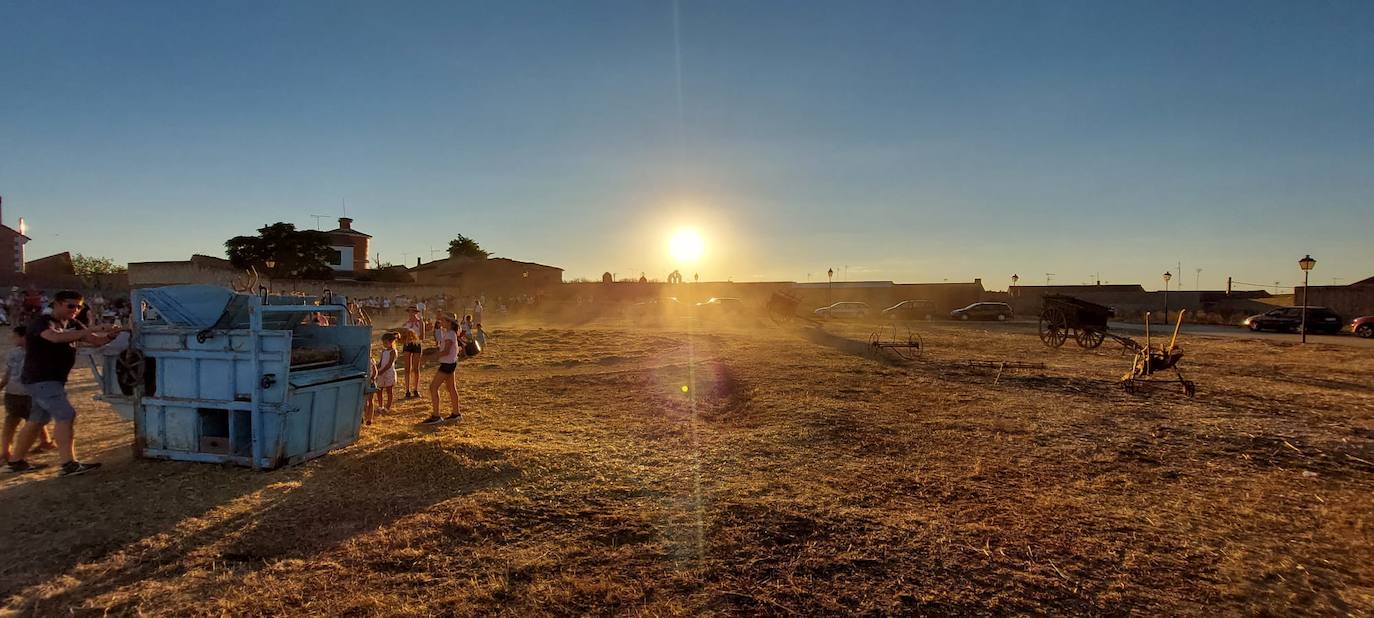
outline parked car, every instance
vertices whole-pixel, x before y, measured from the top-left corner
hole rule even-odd
[[[1010,319],[1014,316],[1012,308],[1009,304],[998,302],[978,302],[950,312],[950,318],[961,320],[993,320],[1004,321]]]
[[[929,320],[933,318],[936,312],[933,302],[928,300],[905,300],[895,305],[885,309],[881,312],[883,317],[891,319],[910,320]]]
[[[669,317],[679,315],[681,311],[681,304],[676,297],[665,297],[663,298],[655,298],[633,304],[626,309],[627,317],[638,319],[657,317]]]
[[[1369,338],[1374,337],[1374,316],[1363,316],[1352,321],[1351,325],[1351,329],[1353,333],[1362,338]]]
[[[814,312],[815,316],[822,319],[860,319],[868,316],[870,309],[868,304],[863,302],[841,301],[828,306],[815,309]]]
[[[1298,332],[1301,328],[1303,317],[1303,307],[1280,307],[1270,311],[1246,318],[1241,324],[1256,332],[1264,330]],[[1325,307],[1314,307],[1308,306],[1306,318],[1308,331],[1315,333],[1322,332],[1332,334],[1338,333],[1342,327],[1342,320],[1336,313]]]
[[[695,308],[699,314],[705,316],[743,313],[744,309],[744,305],[742,300],[738,298],[728,297],[713,297],[704,302],[695,303]]]

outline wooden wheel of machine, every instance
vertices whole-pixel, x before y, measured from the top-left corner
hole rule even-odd
[[[1076,331],[1074,335],[1075,341],[1081,348],[1088,349],[1094,349],[1102,345],[1106,335],[1102,332],[1094,329],[1082,329]]]
[[[768,313],[771,320],[777,325],[781,326],[791,322],[795,318],[795,314],[791,307],[783,307],[776,303],[770,303],[768,307]]]
[[[144,384],[147,367],[147,359],[141,351],[132,349],[127,349],[119,353],[115,360],[115,372],[116,380],[122,392],[127,395],[132,394],[135,389]]]
[[[1068,338],[1069,332],[1066,315],[1061,309],[1054,307],[1046,308],[1041,314],[1038,325],[1040,338],[1045,345],[1056,348],[1062,346]]]

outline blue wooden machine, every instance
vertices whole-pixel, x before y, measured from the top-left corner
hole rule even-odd
[[[342,300],[239,293],[213,286],[185,285],[133,291],[134,315],[129,338],[92,356],[103,399],[135,423],[135,453],[141,457],[237,464],[264,470],[299,463],[353,443],[358,438],[367,383],[371,327],[354,324]]]

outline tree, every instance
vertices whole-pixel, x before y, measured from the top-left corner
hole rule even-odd
[[[450,258],[464,257],[476,259],[486,259],[490,254],[490,252],[483,250],[476,241],[459,233],[456,238],[450,241],[448,250]]]
[[[270,276],[312,279],[332,279],[333,272],[329,265],[334,256],[334,250],[330,248],[327,234],[312,230],[297,230],[293,224],[279,222],[258,229],[258,236],[237,236],[225,242],[227,256],[235,267],[245,269],[252,267]],[[275,262],[270,269],[266,265],[268,261]]]
[[[117,264],[110,258],[98,256],[87,256],[76,252],[71,258],[74,272],[78,276],[88,276],[121,273],[128,271],[126,267]]]

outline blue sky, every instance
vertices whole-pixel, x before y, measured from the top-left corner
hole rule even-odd
[[[1221,287],[1228,274],[1243,282],[1298,282],[1297,259],[1308,252],[1319,260],[1314,281],[1348,283],[1374,274],[1374,35],[1374,2],[1348,2],[682,2],[679,8],[681,54],[675,52],[672,2],[502,3],[246,2],[0,3],[0,185],[6,225],[24,216],[33,234],[30,258],[68,250],[129,261],[183,258],[193,252],[221,254],[224,239],[279,220],[313,228],[312,214],[339,216],[342,201],[386,262],[426,258],[461,232],[500,255],[563,266],[568,278],[612,272],[662,278],[673,266],[664,248],[672,228],[695,225],[707,239],[702,278],[823,280],[828,266],[853,279],[970,280],[1001,288],[1014,271],[1025,283],[1107,281],[1159,285],[1159,274],[1182,261],[1184,287]],[[681,58],[681,115],[675,65]]]

